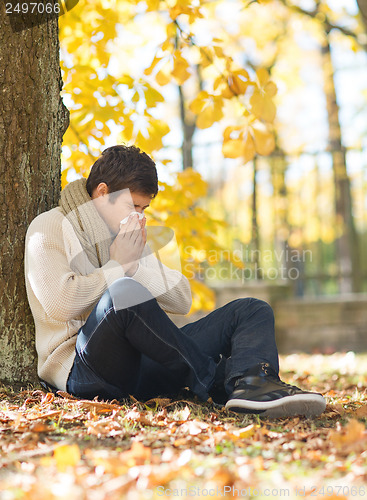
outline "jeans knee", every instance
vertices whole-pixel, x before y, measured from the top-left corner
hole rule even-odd
[[[144,302],[151,300],[153,297],[149,290],[133,279],[128,277],[124,277],[113,282],[108,289],[112,302],[115,311],[138,305]]]
[[[274,312],[270,304],[267,302],[263,300],[259,299],[254,299],[256,302],[256,306],[261,310],[261,314],[265,316],[269,319],[273,321],[274,321]]]
[[[261,315],[270,320],[274,321],[274,312],[270,304],[265,301],[264,300],[252,297],[240,299],[238,300],[243,301],[243,303],[244,307],[249,308],[252,312],[261,313]]]
[[[97,317],[103,317],[113,306],[112,298],[110,294],[108,289],[107,289],[100,298],[96,306],[96,313]]]

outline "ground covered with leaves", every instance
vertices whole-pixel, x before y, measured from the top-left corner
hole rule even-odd
[[[14,392],[5,387],[0,387],[0,499],[114,499],[198,497],[259,498],[367,498],[367,355],[356,355],[351,352],[328,355],[294,355],[281,357],[281,375],[284,381],[305,389],[323,393],[327,400],[327,410],[318,418],[297,417],[272,420],[255,416],[238,416],[209,402],[202,404],[192,398],[181,400],[158,399],[143,403],[132,399],[124,402],[79,400],[61,391],[56,395],[35,388]]]

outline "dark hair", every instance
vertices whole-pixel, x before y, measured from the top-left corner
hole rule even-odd
[[[92,166],[86,184],[86,189],[91,197],[94,189],[102,182],[107,183],[109,194],[124,189],[129,188],[131,192],[137,192],[154,197],[158,194],[158,179],[156,167],[154,161],[145,153],[135,146],[116,145],[105,149],[102,154]],[[110,201],[114,202],[114,197],[112,196]]]

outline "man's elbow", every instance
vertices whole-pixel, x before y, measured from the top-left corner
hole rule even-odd
[[[179,306],[177,309],[177,314],[186,315],[189,313],[191,308],[192,302],[191,295],[189,300],[186,296],[182,301],[181,301]]]
[[[182,310],[181,314],[185,315],[189,313],[192,305],[192,301],[191,288],[189,282],[187,278],[183,276],[182,295],[182,300],[180,300],[180,306]]]

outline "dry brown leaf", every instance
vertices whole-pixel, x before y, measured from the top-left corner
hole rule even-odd
[[[15,428],[19,427],[23,416],[21,413],[17,413],[16,416],[15,421],[14,419],[13,425]]]
[[[154,398],[145,402],[145,406],[146,404],[148,406],[156,404],[155,405],[160,407],[164,407],[171,403],[171,399],[165,398]]]
[[[230,472],[227,468],[221,467],[221,468],[216,470],[210,479],[212,481],[220,488],[222,488],[225,486],[232,486],[234,483],[236,478],[233,473]]]
[[[41,404],[43,404],[50,403],[54,401],[55,397],[53,393],[46,393],[43,398],[42,397]]]
[[[133,478],[134,479],[123,477],[117,477],[105,482],[103,488],[104,492],[107,494],[108,498],[123,498],[123,494],[129,490],[131,486],[135,485],[137,479]],[[117,497],[116,496],[112,497],[111,495],[119,493]]]
[[[143,414],[142,414],[139,419],[139,423],[145,426],[155,426],[156,424],[151,421]]]
[[[191,413],[190,408],[186,405],[184,409],[181,411],[179,413],[180,418],[175,421],[176,423],[177,424],[186,422],[189,418]]]
[[[345,427],[339,430],[331,431],[329,435],[331,441],[339,450],[343,449],[348,452],[352,451],[356,451],[361,448],[361,446],[365,447],[366,435],[365,426],[359,422],[355,419],[351,419]]]
[[[158,469],[150,474],[149,477],[149,487],[152,488],[156,486],[160,486],[168,484],[171,480],[177,479],[177,472],[176,468],[169,468],[162,470]],[[182,472],[182,469],[179,471]]]
[[[61,397],[65,399],[67,399],[77,401],[78,399],[78,398],[64,391],[59,390],[56,394]]]
[[[264,470],[264,460],[263,456],[258,456],[254,458],[252,462],[253,468],[256,470]]]
[[[28,405],[32,403],[38,403],[39,401],[38,399],[34,398],[27,398],[24,402],[24,406]]]
[[[189,421],[185,422],[178,427],[178,431],[186,433],[192,436],[195,436],[199,434],[204,430],[209,429],[207,428],[211,426],[205,422],[201,422],[197,420],[192,420],[194,421]]]
[[[367,404],[364,404],[355,411],[353,413],[356,418],[363,418],[367,417]]]
[[[105,436],[110,435],[125,434],[124,430],[118,422],[110,418],[101,420],[84,422],[87,428],[87,433],[91,435],[96,435],[98,436],[103,435]]]
[[[84,400],[79,400],[75,405],[79,408],[91,410],[98,414],[99,413],[111,412],[113,410],[120,410],[123,408],[122,407],[114,404],[104,403],[96,401]]]
[[[342,404],[336,404],[334,405],[327,405],[326,410],[329,411],[333,411],[339,414],[339,415],[343,415],[347,412],[346,411]]]
[[[50,432],[54,430],[54,427],[46,424],[42,422],[37,422],[33,424],[32,424],[29,429],[32,432],[40,433],[45,432]]]
[[[101,451],[90,450],[86,450],[85,454],[88,459],[92,461],[93,464],[103,470],[104,473],[112,474],[118,476],[126,474],[129,468],[129,466],[121,460],[120,456],[114,456],[105,450]]]
[[[137,422],[143,424],[141,425],[154,426],[157,424],[151,423],[153,422],[146,417],[146,412],[141,412],[135,409],[132,409],[125,414],[124,418],[127,420]]]
[[[178,439],[173,442],[173,446],[176,447],[178,447],[183,446],[188,444],[188,442],[187,438],[180,438]]]
[[[33,414],[27,415],[28,414],[25,415],[26,419],[32,421],[32,420],[45,419],[52,418],[60,415],[61,413],[62,415],[62,410],[59,410],[55,411],[51,411],[47,413],[42,414],[42,413]]]
[[[141,442],[137,441],[133,441],[131,449],[127,451],[120,454],[120,459],[126,463],[130,467],[137,465],[143,465],[146,461],[151,459],[151,455],[152,453],[150,448],[144,446]]]
[[[228,433],[227,436],[230,439],[234,441],[251,437],[254,435],[256,430],[260,428],[260,426],[258,425],[252,424],[244,428],[238,429],[233,430],[233,431]]]
[[[62,416],[62,420],[64,421],[68,421],[85,420],[86,416],[84,415],[86,414],[80,413],[73,415],[68,413],[64,413]]]

